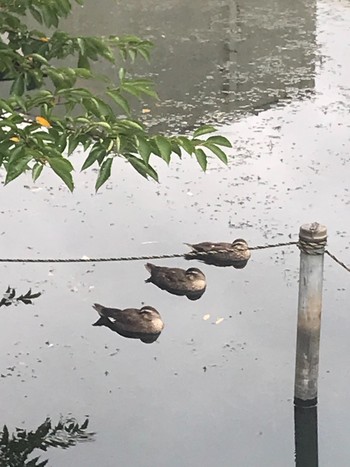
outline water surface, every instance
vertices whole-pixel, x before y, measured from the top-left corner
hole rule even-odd
[[[112,179],[97,196],[93,192],[95,173],[77,174],[77,187],[73,196],[48,172],[35,187],[28,178],[15,181],[1,192],[1,256],[36,257],[126,256],[186,252],[183,242],[245,238],[251,245],[296,239],[300,224],[317,220],[329,226],[329,248],[349,263],[349,74],[349,3],[340,1],[300,1],[238,2],[208,1],[204,7],[200,2],[140,2],[117,3],[106,0],[95,6],[87,2],[68,25],[78,33],[136,33],[151,38],[156,44],[154,59],[147,71],[157,82],[163,102],[144,115],[150,125],[170,131],[189,129],[204,121],[223,122],[220,132],[233,142],[228,168],[213,159],[205,175],[189,157],[169,168],[159,161],[161,185],[145,181],[123,162],[116,164]],[[298,252],[295,246],[255,252],[244,270],[201,266],[208,279],[208,290],[198,302],[172,296],[147,283],[143,262],[54,265],[1,264],[3,290],[9,285],[24,293],[29,287],[44,294],[31,306],[0,308],[2,317],[0,382],[1,418],[12,430],[15,426],[36,427],[49,415],[53,420],[70,412],[81,421],[89,414],[96,441],[67,450],[48,451],[51,466],[191,466],[288,467],[294,465],[293,385],[297,298]],[[319,396],[319,465],[347,466],[348,415],[350,410],[346,388],[350,377],[346,359],[350,324],[348,274],[328,258],[326,262]],[[166,327],[157,341],[150,345],[122,338],[106,329],[90,326],[98,318],[91,305],[95,302],[117,307],[153,305],[161,312]],[[184,267],[195,264],[178,259],[160,261],[156,264]],[[77,167],[84,156],[76,154]]]

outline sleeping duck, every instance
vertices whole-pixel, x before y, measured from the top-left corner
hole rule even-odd
[[[251,255],[247,242],[242,239],[237,239],[230,243],[223,243],[225,242],[218,243],[204,242],[197,244],[185,244],[193,248],[190,253],[185,254],[185,259],[190,260],[195,259],[217,266],[232,266],[237,269],[241,269],[245,267]]]
[[[178,268],[161,267],[147,262],[144,267],[150,272],[151,276],[144,282],[149,283],[153,283],[161,289],[178,296],[185,296],[191,300],[197,300],[202,296],[206,289],[206,278],[203,272],[196,268],[190,268],[186,270]]]
[[[159,336],[164,327],[164,324],[158,311],[154,308],[150,306],[144,306],[140,309],[133,308],[119,309],[105,307],[99,304],[94,304],[93,307],[101,317],[92,326],[105,326],[124,337],[138,339],[145,343],[153,343]]]

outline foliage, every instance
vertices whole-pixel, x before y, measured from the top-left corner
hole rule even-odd
[[[28,460],[28,458],[36,448],[45,452],[50,447],[59,447],[65,449],[75,445],[79,442],[88,441],[93,439],[95,433],[87,432],[88,422],[88,418],[80,426],[74,418],[61,419],[56,426],[52,426],[51,421],[48,417],[35,431],[28,431],[21,428],[17,428],[14,434],[10,435],[6,424],[0,432],[0,465],[8,467],[42,467],[48,464],[48,460],[41,461],[39,456]]]
[[[151,157],[158,157],[169,163],[173,153],[181,158],[183,152],[194,155],[203,170],[207,168],[207,154],[208,150],[226,164],[228,158],[221,147],[231,147],[230,141],[221,136],[201,137],[217,130],[208,125],[199,128],[192,137],[153,135],[131,113],[130,99],[157,98],[153,82],[143,77],[130,77],[125,67],[139,57],[149,61],[152,43],[133,36],[119,37],[73,36],[57,29],[60,19],[66,17],[72,10],[71,0],[0,0],[0,81],[11,83],[9,94],[0,99],[0,165],[6,169],[5,185],[29,169],[35,182],[41,174],[44,167],[51,168],[72,191],[74,187],[72,173],[74,169],[69,157],[80,144],[88,154],[80,169],[84,170],[94,165],[98,165],[98,175],[95,187],[97,191],[110,176],[113,163],[116,157],[123,157],[142,176],[158,180],[158,176],[151,162]],[[117,83],[97,73],[93,63],[103,59],[116,67],[121,59]],[[51,36],[38,29],[29,29],[25,21],[30,14],[42,27],[55,29]],[[103,84],[103,91],[97,95],[88,89],[87,81],[94,81]],[[75,66],[66,66],[68,60],[74,60]],[[74,0],[80,5],[82,0]]]
[[[16,290],[9,286],[8,287],[1,300],[0,301],[0,308],[1,306],[5,306],[7,307],[13,304],[17,304],[21,302],[25,304],[33,304],[32,300],[37,298],[42,295],[41,294],[40,292],[32,294],[31,288],[26,294],[22,294],[16,297]]]

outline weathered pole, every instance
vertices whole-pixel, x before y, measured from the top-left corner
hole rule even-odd
[[[303,407],[311,407],[317,405],[320,336],[322,301],[323,272],[324,260],[324,253],[327,240],[327,231],[326,227],[317,223],[301,225],[299,236],[300,260],[299,291],[296,358],[294,404]]]

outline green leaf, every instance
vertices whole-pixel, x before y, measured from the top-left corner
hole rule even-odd
[[[114,90],[110,90],[105,93],[109,96],[123,109],[125,113],[129,115],[130,113],[130,108],[128,102],[119,92],[119,91]]]
[[[1,99],[0,100],[0,107],[4,110],[8,112],[12,113],[13,111],[11,107],[5,100]]]
[[[55,12],[47,5],[42,3],[41,7],[41,11],[43,18],[44,24],[48,27],[55,26],[57,29],[58,23],[58,18]]]
[[[56,142],[57,148],[60,152],[63,152],[66,147],[67,143],[67,135],[64,133],[62,134],[56,138]]]
[[[79,144],[79,137],[74,135],[73,135],[69,137],[68,148],[68,155],[70,156],[72,154]]]
[[[218,130],[213,127],[214,126],[207,125],[203,125],[195,131],[193,135],[194,137],[195,138],[202,135],[215,132]]]
[[[148,175],[156,181],[158,182],[158,175],[154,169],[148,164],[147,164],[142,160],[135,157],[136,156],[129,155],[128,160],[130,163],[135,169],[140,174],[147,179],[148,177],[147,178]]]
[[[213,137],[209,137],[206,141],[210,143],[213,143],[220,146],[223,146],[231,148],[232,146],[232,145],[228,139],[222,136],[211,136]]]
[[[107,181],[111,174],[111,167],[113,162],[113,158],[107,158],[109,159],[105,160],[101,166],[98,177],[95,186],[96,193],[102,185]]]
[[[119,70],[119,80],[122,81],[125,79],[126,73],[125,68],[121,67]]]
[[[187,138],[182,136],[181,136],[177,138],[177,141],[182,148],[189,154],[192,155],[193,153],[195,148],[193,143]]]
[[[42,24],[43,22],[42,16],[40,12],[32,6],[29,6],[29,10],[32,15],[36,21]]]
[[[78,68],[90,70],[90,64],[89,60],[87,56],[82,54],[79,54],[78,63],[77,62]]]
[[[217,146],[206,141],[205,146],[206,147],[216,155],[220,160],[226,164],[228,163],[227,155]]]
[[[149,161],[149,160],[152,150],[151,146],[144,137],[140,136],[138,136],[137,139],[138,146],[138,150],[142,158],[145,162],[147,165]]]
[[[17,146],[11,153],[9,161],[7,167],[7,172],[5,181],[5,185],[16,178],[28,169],[28,163],[32,158],[32,154],[26,154],[24,146]]]
[[[62,157],[51,157],[46,159],[55,173],[59,176],[69,189],[70,191],[74,191],[74,185],[72,177],[71,172],[73,168],[72,164],[66,159]]]
[[[140,122],[134,120],[126,119],[122,119],[124,120],[119,120],[119,123],[124,126],[128,128],[130,128],[134,130],[144,131],[144,127],[143,126]]]
[[[108,130],[111,131],[112,129],[111,125],[108,123],[103,121],[99,121],[97,122],[93,122],[91,123],[91,127],[100,127]]]
[[[207,167],[207,158],[205,153],[202,149],[198,148],[196,148],[195,151],[195,155],[198,162],[203,171],[205,172]]]
[[[41,55],[37,53],[31,53],[30,56],[38,61],[43,64],[48,65],[49,65],[49,63],[46,59],[46,58]]]
[[[171,141],[171,146],[172,152],[173,152],[179,156],[181,159],[182,154],[181,149],[179,145],[176,141],[172,140]]]
[[[10,90],[10,94],[13,95],[22,96],[24,92],[24,82],[25,84],[24,74],[23,76],[22,74],[17,76],[12,85]]]
[[[83,99],[83,104],[88,111],[94,115],[98,117],[101,117],[102,113],[103,113],[101,108],[100,107],[98,102],[97,99],[93,98],[89,98],[91,99]]]
[[[103,160],[103,159],[106,155],[107,152],[105,148],[100,146],[101,145],[97,145],[93,147],[85,161],[81,169],[81,171],[85,170],[98,160]]]
[[[75,71],[76,76],[86,79],[90,79],[93,76],[90,70],[85,68],[76,68]]]
[[[163,136],[156,136],[155,139],[157,145],[159,149],[162,159],[164,159],[169,165],[172,150],[171,148],[171,144],[168,139]]]
[[[44,166],[43,165],[39,163],[35,163],[35,164],[32,169],[32,177],[34,183],[37,179],[38,179],[42,172]]]

